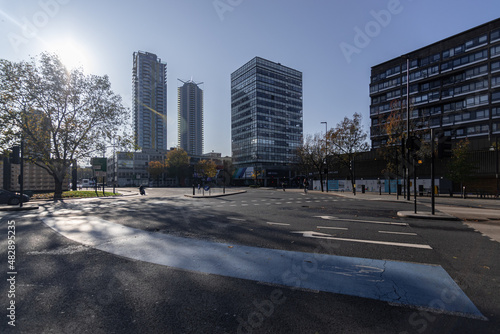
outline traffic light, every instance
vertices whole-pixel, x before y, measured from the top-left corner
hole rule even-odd
[[[406,144],[408,150],[412,152],[415,152],[419,150],[421,146],[421,144],[420,139],[415,136],[410,136],[407,141]]]
[[[20,147],[18,146],[14,146],[13,148],[12,146],[12,151],[10,155],[10,162],[13,164],[20,164]]]
[[[441,139],[438,143],[438,158],[440,159],[447,158],[451,157],[452,153],[452,148],[451,137],[448,136]]]

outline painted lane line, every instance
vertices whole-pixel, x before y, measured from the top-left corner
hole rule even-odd
[[[414,233],[400,232],[384,231],[378,231],[378,233],[392,234],[401,235],[407,235],[416,236],[419,234]]]
[[[343,230],[348,230],[348,228],[336,227],[319,226],[316,227],[319,229],[328,229]]]
[[[227,217],[228,220],[243,221],[247,221],[244,219],[231,217]]]
[[[95,217],[80,217],[70,220],[65,217],[44,217],[43,222],[55,231],[72,240],[112,254],[174,268],[266,283],[373,299],[420,309],[424,308],[438,312],[478,319],[487,320],[443,268],[439,266],[311,253],[269,249],[178,237],[131,228]],[[443,302],[443,291],[446,291],[446,299],[454,302]],[[298,274],[295,268],[304,268]]]
[[[266,222],[267,224],[271,225],[286,226],[290,226],[290,224],[284,223],[267,222]]]
[[[423,249],[427,249],[431,250],[433,249],[429,245],[408,243],[388,242],[384,241],[368,240],[360,239],[342,238],[334,237],[330,235],[313,231],[295,231],[290,233],[296,233],[301,234],[305,237],[316,238],[331,240],[343,241],[350,242],[364,243],[382,245],[403,247]]]
[[[406,223],[386,222],[380,221],[360,220],[350,219],[346,219],[328,216],[315,216],[313,217],[329,220],[345,221],[349,222],[366,223],[378,224],[389,225],[408,226],[408,224]]]

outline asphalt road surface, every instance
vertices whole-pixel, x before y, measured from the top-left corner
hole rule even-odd
[[[500,244],[481,234],[459,221],[425,220],[397,217],[397,211],[412,210],[411,202],[369,201],[311,192],[251,189],[247,193],[215,198],[188,198],[189,189],[147,189],[148,196],[127,196],[110,199],[77,200],[44,203],[36,212],[0,212],[0,241],[5,279],[0,282],[2,307],[5,315],[0,327],[1,333],[496,333],[500,325],[499,253]],[[15,230],[15,263],[8,253],[9,236]]]

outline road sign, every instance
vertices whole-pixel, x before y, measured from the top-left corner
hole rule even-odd
[[[93,170],[98,171],[106,172],[107,170],[107,158],[92,158],[91,162],[93,169]]]

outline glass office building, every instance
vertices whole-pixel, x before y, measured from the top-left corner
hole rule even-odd
[[[142,149],[148,150],[151,149],[167,150],[167,88],[166,73],[167,65],[160,60],[155,54],[140,51],[133,54],[133,95],[134,125],[135,143]]]
[[[402,118],[406,121],[407,86],[409,86],[409,113],[411,128],[424,129],[435,128],[437,133],[455,140],[470,138],[474,143],[473,149],[481,149],[491,145],[491,140],[500,134],[500,18],[459,34],[373,67],[371,71],[370,96],[371,139],[373,148],[378,148],[386,143],[387,138],[384,128],[385,121],[391,113],[398,110],[402,111]],[[407,62],[409,62],[409,70],[407,73]]]
[[[303,130],[302,105],[302,72],[259,57],[255,57],[231,74],[231,124],[232,152],[233,162],[236,167],[248,167],[265,168],[281,166],[287,166],[295,161],[296,150],[302,143]]]
[[[191,80],[186,82],[179,79],[184,85],[178,88],[178,143],[179,147],[186,151],[191,156],[199,156],[203,154],[203,150],[204,142],[203,137],[204,133],[203,122],[203,90],[198,86],[202,83],[196,83]]]

